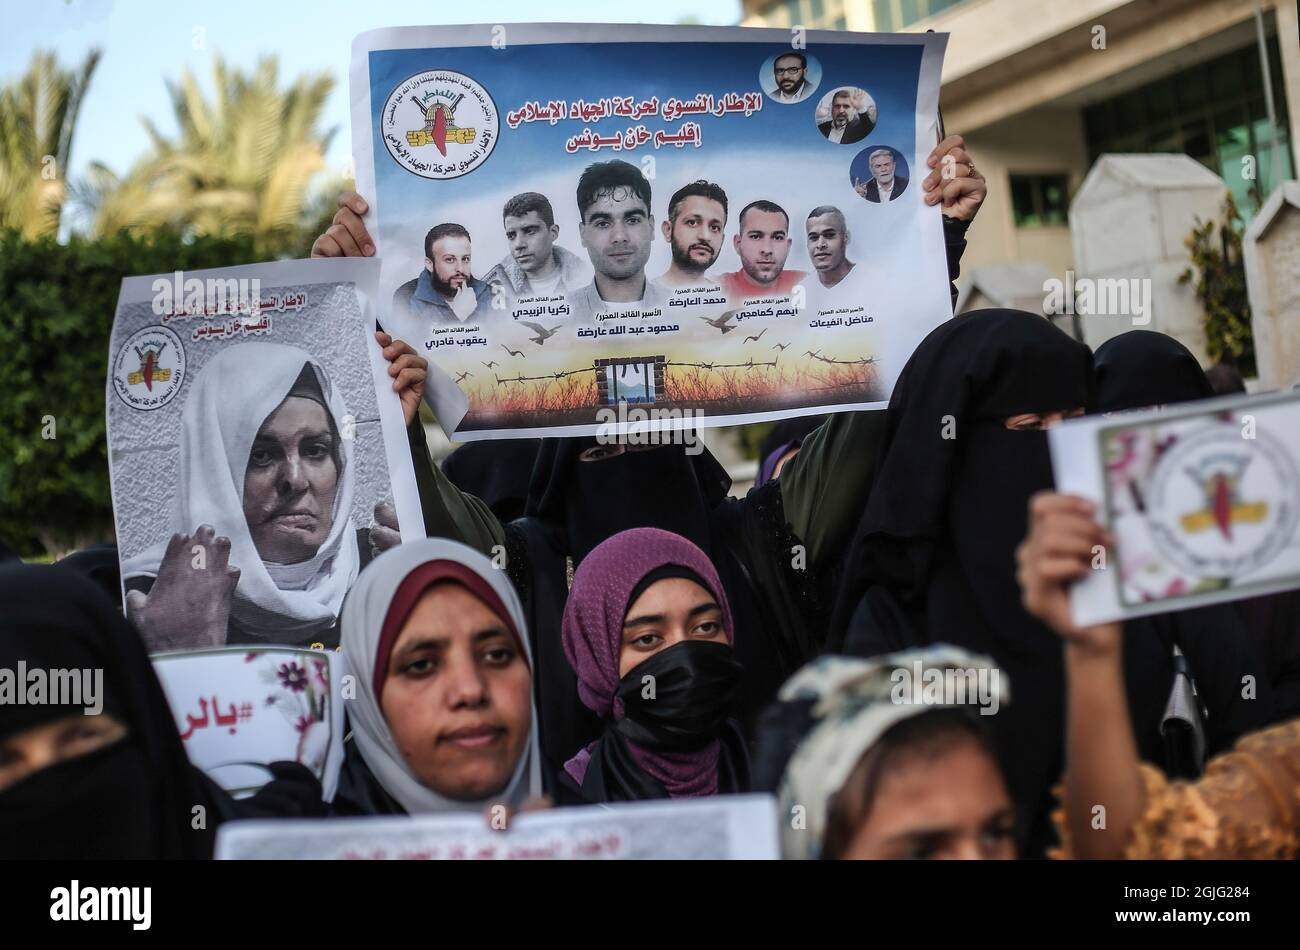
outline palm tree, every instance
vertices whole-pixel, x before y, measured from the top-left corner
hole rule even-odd
[[[179,83],[167,82],[178,134],[167,138],[149,119],[141,119],[152,143],[149,150],[123,178],[99,163],[92,163],[79,190],[79,201],[93,214],[92,234],[102,235],[125,229],[167,226],[192,234],[252,234],[260,249],[274,255],[298,247],[314,207],[308,186],[324,166],[324,155],[334,131],[321,132],[318,127],[323,106],[335,83],[328,73],[300,77],[286,89],[279,88],[276,58],[261,58],[250,75],[228,68],[220,56],[214,57],[212,98],[207,98],[188,69]]]
[[[53,51],[36,51],[24,76],[0,88],[0,229],[15,228],[28,238],[57,233],[66,193],[65,182],[78,114],[93,72],[101,56],[99,49],[91,50],[77,69],[62,70]]]

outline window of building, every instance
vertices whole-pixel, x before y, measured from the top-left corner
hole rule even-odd
[[[781,0],[768,8],[762,15],[766,26],[783,28],[801,26],[808,29],[844,29],[846,24],[844,0]]]
[[[873,0],[874,29],[879,32],[892,32],[897,31],[956,6],[966,0]]]
[[[1187,154],[1222,177],[1248,220],[1279,181],[1291,177],[1294,170],[1276,38],[1269,38],[1268,47],[1278,129],[1270,129],[1267,121],[1262,72],[1255,43],[1084,109],[1084,120],[1090,162],[1103,153],[1167,152]],[[1273,135],[1277,133],[1280,174],[1273,167]]]
[[[1010,174],[1010,181],[1014,222],[1017,227],[1060,226],[1068,223],[1069,188],[1068,176],[1064,174]]]

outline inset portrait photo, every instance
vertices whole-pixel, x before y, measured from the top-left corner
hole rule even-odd
[[[841,86],[826,92],[818,103],[815,114],[815,120],[818,130],[828,141],[838,144],[854,144],[862,141],[874,129],[877,118],[877,109],[874,100],[864,89],[851,86]]]
[[[801,50],[785,50],[767,58],[759,69],[759,81],[762,89],[773,101],[784,104],[792,104],[802,102],[809,98],[818,87],[822,74],[821,66],[816,58]]]
[[[854,158],[850,166],[850,182],[859,196],[872,203],[890,202],[898,199],[908,188],[908,167],[905,159],[900,151],[888,146],[874,146],[862,150]]]

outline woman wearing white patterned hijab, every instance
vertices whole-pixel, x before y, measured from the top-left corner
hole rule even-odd
[[[980,723],[981,713],[993,716],[1008,697],[1008,683],[992,661],[945,644],[865,659],[824,655],[790,677],[761,725],[755,784],[778,792],[783,856],[788,859],[831,858],[1015,858],[1014,812],[996,757]]]

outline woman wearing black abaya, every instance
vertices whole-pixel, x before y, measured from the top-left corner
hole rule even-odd
[[[884,454],[848,560],[836,612],[841,621],[830,649],[867,657],[942,641],[993,656],[1016,686],[1015,702],[992,717],[994,738],[1021,821],[1029,828],[1027,855],[1044,842],[1049,791],[1060,772],[1063,673],[1059,650],[1044,644],[1044,627],[1022,610],[1013,553],[1025,534],[1028,497],[1052,484],[1044,426],[1065,416],[1081,414],[1091,397],[1091,352],[1041,317],[1009,309],[966,313],[933,331],[917,348],[901,375],[888,408]]]
[[[1038,315],[997,309],[966,314],[933,332],[916,351],[901,377],[889,409],[885,455],[850,556],[836,618],[849,616],[843,651],[864,657],[944,640],[992,655],[1017,684],[1015,703],[994,717],[994,735],[1023,824],[1026,855],[1040,854],[1049,841],[1050,790],[1061,769],[1063,673],[1059,652],[1043,645],[1044,626],[1023,610],[1013,554],[1026,533],[1029,498],[1053,485],[1044,427],[1080,413],[1094,402],[1091,353]],[[1171,654],[1158,637],[1127,637],[1126,669],[1136,733],[1159,751],[1160,727],[1173,678]],[[1215,748],[1244,726],[1250,711],[1218,689],[1211,716],[1225,731],[1210,734]]]
[[[307,769],[295,763],[275,763],[268,767],[274,778],[253,797],[237,802],[190,764],[165,697],[141,640],[128,626],[119,609],[92,581],[65,566],[19,566],[0,567],[0,670],[13,672],[12,688],[25,689],[31,682],[32,671],[41,670],[50,685],[52,670],[76,671],[81,690],[76,702],[52,702],[52,692],[19,704],[12,695],[0,703],[0,859],[175,859],[211,857],[216,825],[227,819],[321,814],[320,785]]]
[[[1134,690],[1134,645],[1159,640],[1165,662],[1146,672],[1152,681],[1169,682],[1173,677],[1172,651],[1175,643],[1185,655],[1209,716],[1205,724],[1207,756],[1223,751],[1242,734],[1271,722],[1300,715],[1300,592],[1292,591],[1132,620],[1125,623],[1126,677],[1131,685],[1128,700],[1135,724],[1162,715],[1168,689]],[[1178,340],[1159,332],[1136,330],[1116,336],[1099,347],[1095,354],[1096,410],[1113,412],[1167,405],[1214,397],[1214,389],[1193,355]],[[1136,737],[1143,760],[1162,765],[1166,773],[1178,777],[1196,777],[1162,754],[1158,735],[1138,733]],[[1246,675],[1258,685],[1253,700],[1241,696]]]
[[[20,670],[102,670],[101,713],[85,716],[85,705],[0,704],[0,858],[210,858],[221,795],[190,766],[165,698],[140,640],[127,626],[120,612],[90,581],[72,571],[52,566],[0,567],[0,670]],[[192,824],[198,805],[204,808],[207,820],[197,830]]]

